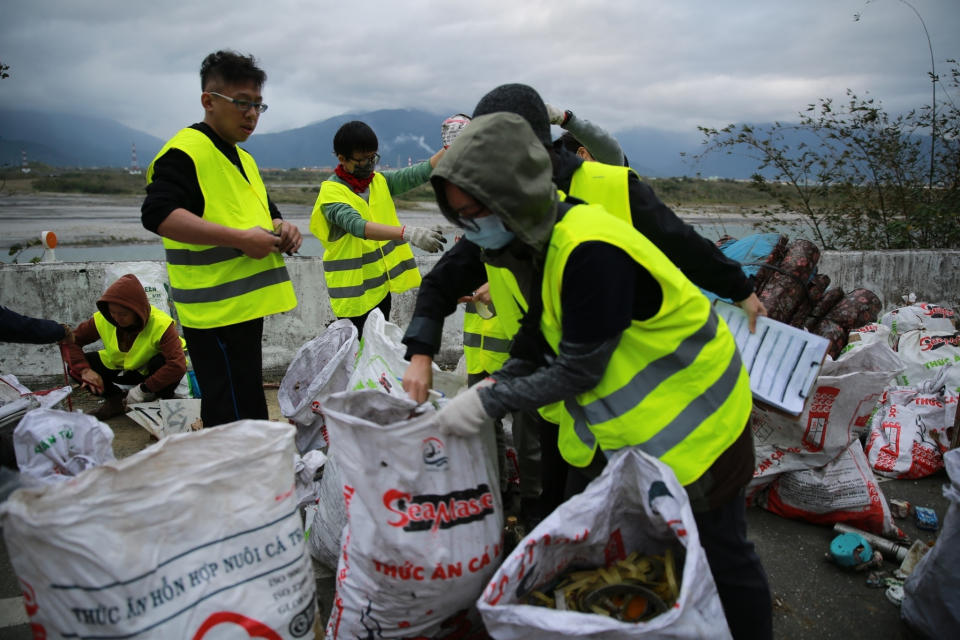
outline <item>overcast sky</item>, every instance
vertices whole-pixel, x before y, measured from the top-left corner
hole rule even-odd
[[[842,98],[846,87],[875,96],[891,111],[930,104],[930,51],[920,18],[900,0],[592,0],[473,0],[461,3],[418,0],[324,2],[319,0],[163,0],[155,2],[100,0],[6,0],[0,3],[0,62],[9,66],[10,77],[0,81],[0,106],[60,110],[107,117],[163,138],[202,117],[198,71],[203,56],[216,49],[230,48],[255,55],[269,75],[263,94],[271,109],[261,117],[258,132],[272,132],[302,126],[340,114],[387,108],[420,108],[440,113],[471,112],[479,97],[506,81],[533,85],[548,102],[573,111],[614,131],[639,125],[693,132],[697,125],[719,126],[738,121],[789,120],[818,97]],[[960,0],[911,0],[929,30],[937,72],[947,73],[947,58],[960,58]]]

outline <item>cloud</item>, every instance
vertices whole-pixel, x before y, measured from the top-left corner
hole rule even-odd
[[[483,0],[457,5],[425,0],[396,3],[320,3],[308,0],[228,1],[134,3],[109,0],[6,3],[0,25],[0,61],[11,66],[11,77],[0,82],[0,106],[74,111],[111,118],[163,138],[200,118],[198,66],[206,53],[224,47],[255,54],[269,75],[263,98],[271,105],[257,129],[262,132],[285,130],[344,113],[390,108],[421,108],[440,114],[472,110],[480,96],[504,82],[524,82],[535,86],[545,99],[615,131],[644,125],[689,132],[699,124],[714,125],[735,121],[787,119],[820,97],[842,97],[846,88],[871,93],[891,109],[917,108],[929,93],[930,55],[921,23],[906,5],[896,0],[811,0],[786,4],[751,0],[667,2],[607,0],[542,1]],[[960,25],[956,0],[913,0],[929,30],[939,71],[945,71]]]

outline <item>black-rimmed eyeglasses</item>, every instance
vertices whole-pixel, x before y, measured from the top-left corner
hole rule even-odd
[[[242,112],[245,113],[251,108],[255,109],[258,114],[262,114],[268,109],[268,105],[263,103],[254,102],[247,100],[232,98],[212,91],[208,91],[209,94],[216,96],[233,103],[236,108]]]
[[[378,153],[374,153],[373,155],[368,157],[362,158],[350,158],[350,160],[360,165],[375,166],[380,160],[382,156]]]

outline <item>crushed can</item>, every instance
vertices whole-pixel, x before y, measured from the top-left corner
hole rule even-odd
[[[910,504],[907,500],[893,499],[889,500],[889,504],[892,516],[899,519],[907,517],[910,511]]]
[[[934,531],[938,530],[938,519],[935,511],[931,508],[916,506],[914,510],[916,525],[919,529]]]

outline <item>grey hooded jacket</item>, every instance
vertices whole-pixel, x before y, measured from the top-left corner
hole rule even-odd
[[[431,177],[440,207],[449,218],[457,217],[447,201],[444,186],[447,181],[464,190],[493,212],[516,236],[525,251],[513,245],[500,252],[485,252],[485,261],[511,269],[532,309],[538,309],[543,262],[557,216],[559,201],[556,188],[552,181],[552,167],[548,153],[526,121],[515,113],[499,112],[475,118],[441,158]],[[547,364],[513,357],[493,376],[498,383],[480,390],[480,397],[486,411],[493,417],[501,417],[512,410],[525,409],[532,410],[588,391],[598,383],[619,340],[619,336],[595,343],[572,343],[561,341],[558,354],[543,353]],[[532,325],[527,318],[524,325]]]

